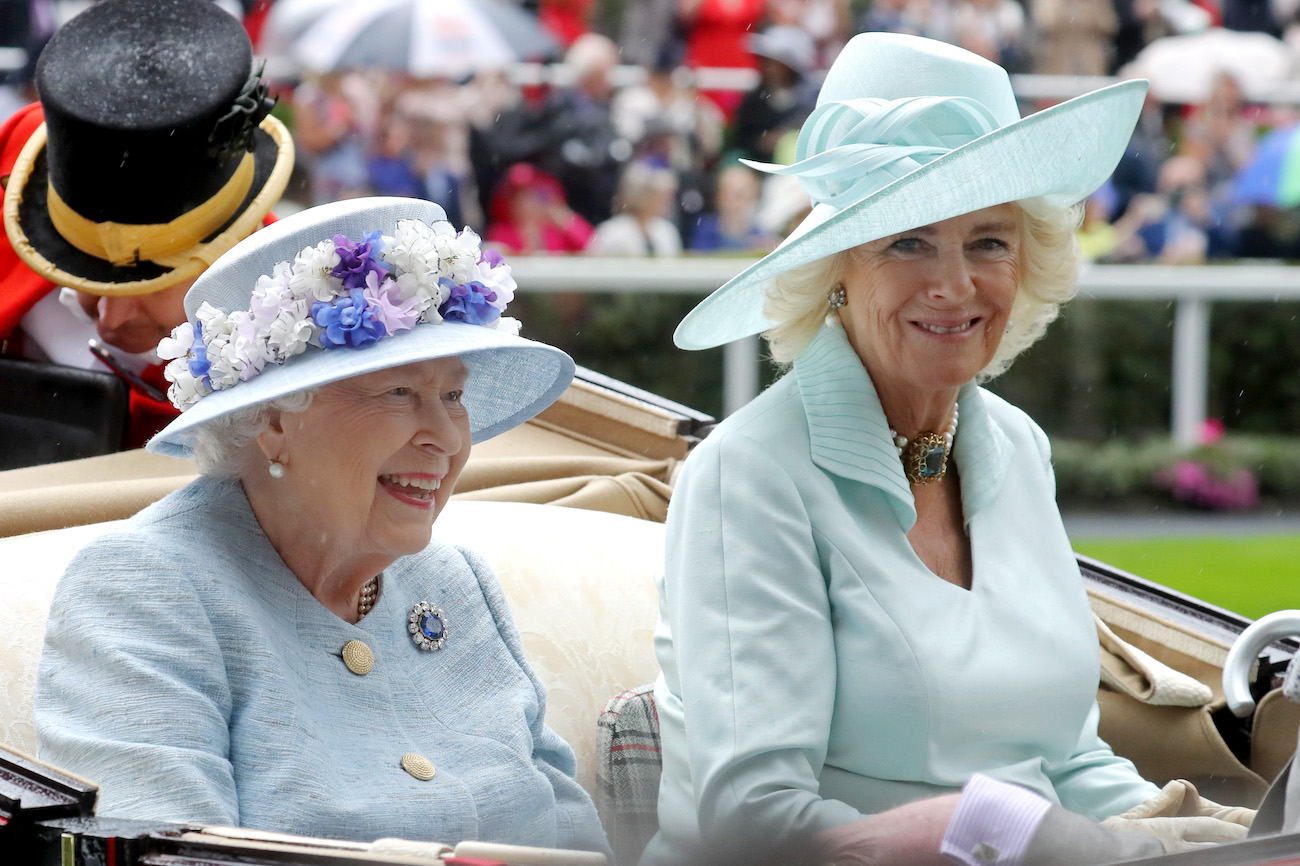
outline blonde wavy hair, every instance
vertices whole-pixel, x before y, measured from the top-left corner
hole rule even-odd
[[[1018,287],[1011,314],[1012,328],[1005,334],[992,360],[975,378],[982,383],[1006,371],[1017,356],[1043,336],[1048,325],[1059,315],[1059,307],[1075,295],[1079,256],[1076,233],[1082,214],[1081,206],[1059,207],[1040,197],[1015,202],[1022,214],[1022,236]],[[777,324],[764,332],[772,359],[787,366],[807,347],[819,330],[830,323],[838,327],[838,317],[829,307],[828,296],[832,288],[841,282],[855,250],[850,248],[775,276],[767,286],[764,316]]]

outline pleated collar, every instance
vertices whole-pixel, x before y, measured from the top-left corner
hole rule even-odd
[[[902,528],[907,531],[916,521],[915,503],[874,385],[841,327],[830,325],[823,327],[792,365],[808,422],[812,462],[827,472],[876,487],[885,493]],[[991,419],[986,392],[972,382],[959,390],[960,421],[952,455],[961,477],[964,520],[968,525],[974,515],[996,497],[1014,456],[1014,445],[1004,431]]]

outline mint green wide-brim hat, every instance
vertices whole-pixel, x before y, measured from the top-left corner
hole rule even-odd
[[[1007,73],[999,65],[951,44],[902,34],[864,32],[851,39],[829,69],[815,108],[799,132],[795,164],[784,166],[747,162],[765,173],[795,175],[814,203],[810,213],[775,250],[756,262],[708,296],[683,319],[674,333],[674,342],[683,349],[706,349],[767,330],[775,324],[764,317],[765,286],[773,276],[869,241],[1003,203],[1041,197],[1067,207],[1083,200],[1108,179],[1124,152],[1137,121],[1148,86],[1145,80],[1128,81],[1094,91],[1021,118]]]

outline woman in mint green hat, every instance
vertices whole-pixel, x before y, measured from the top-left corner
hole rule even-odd
[[[916,37],[871,32],[854,38],[836,61],[799,136],[795,165],[754,167],[799,178],[815,207],[782,245],[708,297],[680,323],[675,339],[682,348],[702,349],[762,331],[788,374],[719,426],[688,459],[671,505],[657,649],[663,673],[655,688],[665,758],[659,798],[660,829],[642,863],[735,862],[939,863],[1099,862],[1243,837],[1250,815],[1190,799],[1180,817],[1159,817],[1170,799],[1097,736],[1098,646],[1094,621],[1057,507],[1047,438],[1026,414],[979,387],[1037,339],[1075,289],[1077,204],[1107,179],[1125,148],[1146,92],[1145,82],[1122,82],[1021,119],[1005,70],[960,48]]]

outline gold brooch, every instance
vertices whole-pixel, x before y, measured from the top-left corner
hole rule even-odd
[[[905,474],[910,482],[916,484],[925,484],[942,479],[946,473],[948,454],[948,444],[944,435],[931,432],[918,435],[904,446],[900,454]]]

